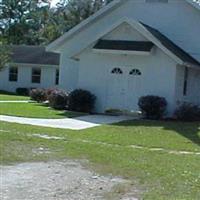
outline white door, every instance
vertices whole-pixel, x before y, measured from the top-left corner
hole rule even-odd
[[[123,69],[119,68],[113,68],[109,73],[107,85],[106,109],[118,109],[123,110],[125,107],[125,105],[127,89],[126,78]]]
[[[107,85],[106,105],[106,109],[116,109],[133,111],[137,111],[138,109],[138,101],[140,97],[141,93],[141,74],[140,70],[136,69],[129,69],[131,70],[120,68],[114,68],[110,73]]]
[[[127,95],[127,109],[130,111],[137,111],[138,109],[138,101],[141,95],[142,84],[141,75],[142,75],[140,70],[136,69],[132,69],[129,73],[127,78],[128,82]]]

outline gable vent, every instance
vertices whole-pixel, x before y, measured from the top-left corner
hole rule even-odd
[[[168,0],[145,0],[147,4],[148,3],[168,3]]]

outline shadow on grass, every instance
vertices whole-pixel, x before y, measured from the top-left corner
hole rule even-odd
[[[37,106],[41,107],[41,106],[49,108],[51,110],[59,112],[55,115],[67,118],[72,118],[79,117],[87,115],[86,113],[77,112],[66,110],[61,110],[55,109],[50,107],[48,103],[38,103],[34,102],[32,103],[36,105],[34,106]]]
[[[3,91],[5,90],[0,90],[0,94],[5,95],[17,96],[28,97],[30,96],[28,95],[19,95],[13,92]]]
[[[170,130],[174,131],[184,137],[196,144],[200,146],[200,122],[187,122],[169,121],[162,121],[140,120],[136,120],[134,121],[127,121],[115,124],[113,125],[118,126],[122,126],[133,127],[133,128],[137,126],[150,127],[162,127],[164,131],[165,130]]]
[[[59,113],[56,115],[65,117],[70,118],[74,118],[84,116],[88,114],[84,113],[76,112],[65,110],[67,111],[60,111],[63,113]]]
[[[36,105],[34,106],[40,106],[41,108],[41,106],[45,107],[49,107],[50,108],[48,103],[41,103],[33,102],[29,102]]]

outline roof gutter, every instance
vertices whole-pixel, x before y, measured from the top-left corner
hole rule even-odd
[[[9,62],[11,63],[7,63],[6,66],[12,65],[13,66],[25,66],[32,67],[30,66],[37,67],[59,67],[59,65],[45,64],[37,64],[27,63],[23,63]]]

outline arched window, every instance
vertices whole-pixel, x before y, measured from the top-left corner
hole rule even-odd
[[[110,72],[113,74],[123,74],[122,70],[119,68],[115,68]]]
[[[131,70],[129,74],[131,75],[138,76],[142,74],[140,70],[138,69],[135,69]]]

